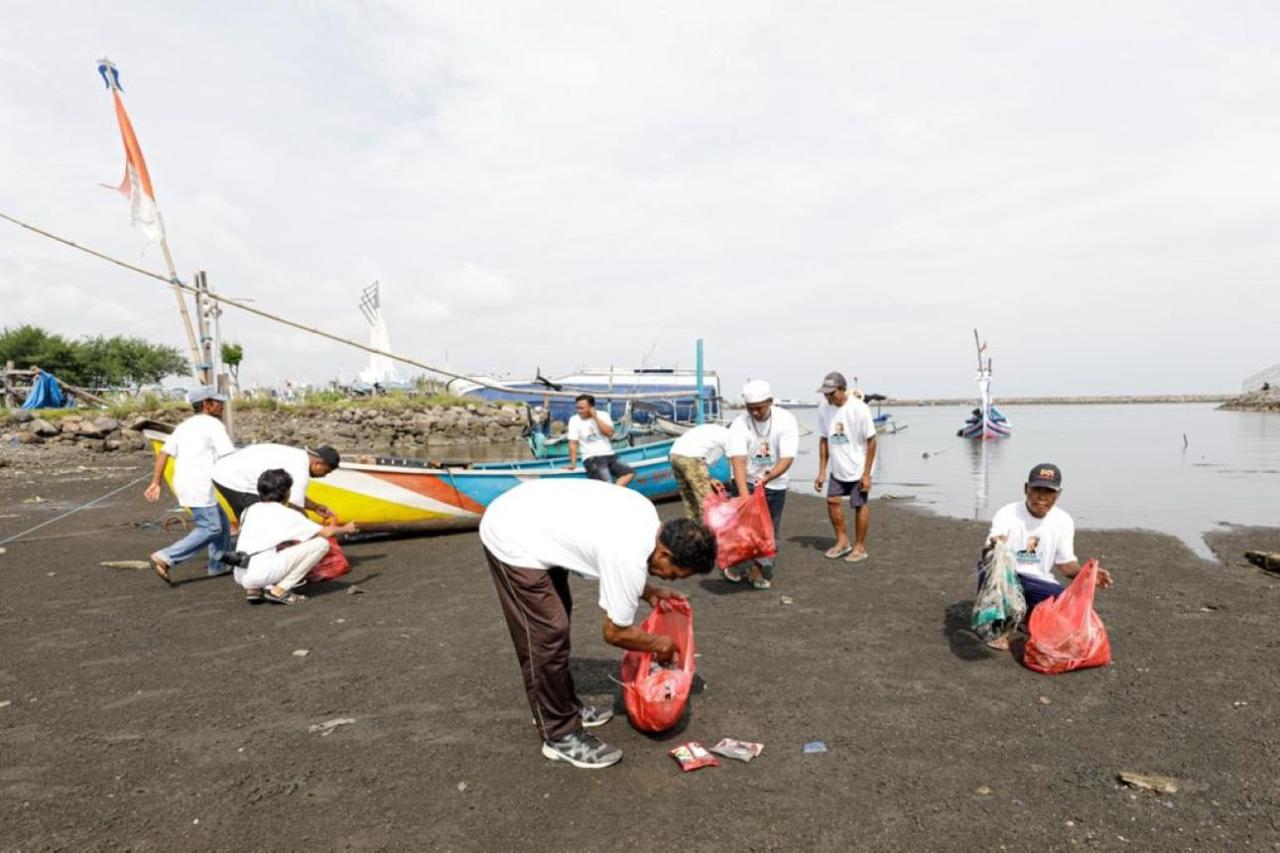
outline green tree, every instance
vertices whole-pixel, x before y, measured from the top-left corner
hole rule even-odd
[[[158,382],[168,375],[188,375],[189,365],[176,348],[152,344],[140,338],[114,337],[87,337],[79,341],[69,341],[61,336],[29,324],[0,330],[0,362],[11,360],[20,368],[35,364],[71,384],[100,388],[124,385],[140,385]]]
[[[236,390],[239,391],[239,371],[241,363],[243,359],[243,347],[237,343],[225,343],[221,345],[220,355],[222,362],[229,368],[234,384]]]

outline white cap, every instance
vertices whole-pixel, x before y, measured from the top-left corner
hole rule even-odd
[[[749,405],[760,403],[772,399],[772,392],[769,383],[763,380],[754,380],[746,383],[743,387],[742,392],[745,403]]]

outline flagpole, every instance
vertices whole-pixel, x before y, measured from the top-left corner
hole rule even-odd
[[[145,162],[120,98],[121,89],[117,67],[104,56],[98,63],[98,70],[108,90],[112,93],[126,153],[126,172],[124,181],[118,189],[123,192],[128,186],[135,217],[134,224],[138,226],[136,193],[145,193],[150,202],[155,222],[149,223],[158,230],[158,240],[161,247],[192,358],[192,369],[203,385],[210,385],[212,365],[204,363],[184,295],[168,243],[161,215],[154,203],[154,196]],[[131,179],[136,180],[139,186],[131,186]],[[157,236],[148,232],[153,239]]]

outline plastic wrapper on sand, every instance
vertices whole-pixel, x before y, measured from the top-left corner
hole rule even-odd
[[[1028,621],[1029,639],[1025,648],[1024,662],[1030,669],[1048,674],[1057,674],[1073,670],[1108,665],[1111,661],[1111,651],[1106,629],[1093,607],[1098,568],[1098,560],[1089,560],[1062,594],[1035,607]]]
[[[746,497],[731,498],[714,492],[704,500],[703,520],[717,537],[717,564],[722,570],[756,558],[776,556],[777,549],[773,526],[766,499],[764,488],[758,488]]]
[[[691,610],[686,600],[661,600],[639,628],[647,633],[670,637],[677,648],[674,666],[668,667],[657,666],[652,652],[627,651],[622,658],[621,671],[624,704],[632,724],[638,729],[648,732],[659,732],[672,728],[680,719],[687,704],[695,668],[695,649]]]

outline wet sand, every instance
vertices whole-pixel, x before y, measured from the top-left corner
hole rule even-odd
[[[515,662],[475,534],[351,544],[352,573],[299,607],[247,606],[229,578],[206,580],[195,563],[177,569],[174,590],[146,571],[102,568],[100,560],[139,559],[176,537],[134,523],[154,519],[162,508],[143,502],[140,486],[0,554],[0,743],[0,848],[9,850],[398,849],[1000,849],[1217,849],[1274,848],[1280,841],[1280,725],[1276,709],[1280,634],[1280,580],[1247,566],[1239,555],[1247,546],[1280,551],[1280,530],[1226,530],[1208,538],[1225,562],[1201,561],[1174,538],[1138,531],[1079,532],[1080,555],[1102,555],[1117,584],[1097,602],[1116,656],[1109,668],[1051,677],[1025,670],[1012,655],[989,652],[967,633],[973,559],[985,532],[980,524],[939,518],[890,500],[874,502],[869,561],[854,566],[822,559],[831,535],[819,500],[790,496],[775,589],[760,593],[709,579],[682,582],[693,603],[703,682],[680,732],[648,738],[619,718],[597,731],[627,751],[620,766],[590,773],[541,758]],[[62,462],[8,452],[0,472],[0,539],[146,472],[150,459],[140,454]],[[574,671],[584,698],[614,697],[619,651],[603,644],[594,587],[575,581]],[[686,739],[711,744],[725,736],[764,742],[762,757],[683,775],[666,751]],[[1120,770],[1167,774],[1181,781],[1179,793],[1159,796],[1117,784]],[[354,718],[325,737],[307,728],[334,718]],[[800,747],[814,738],[828,742],[830,754],[805,756]],[[91,462],[114,470],[76,470]]]

